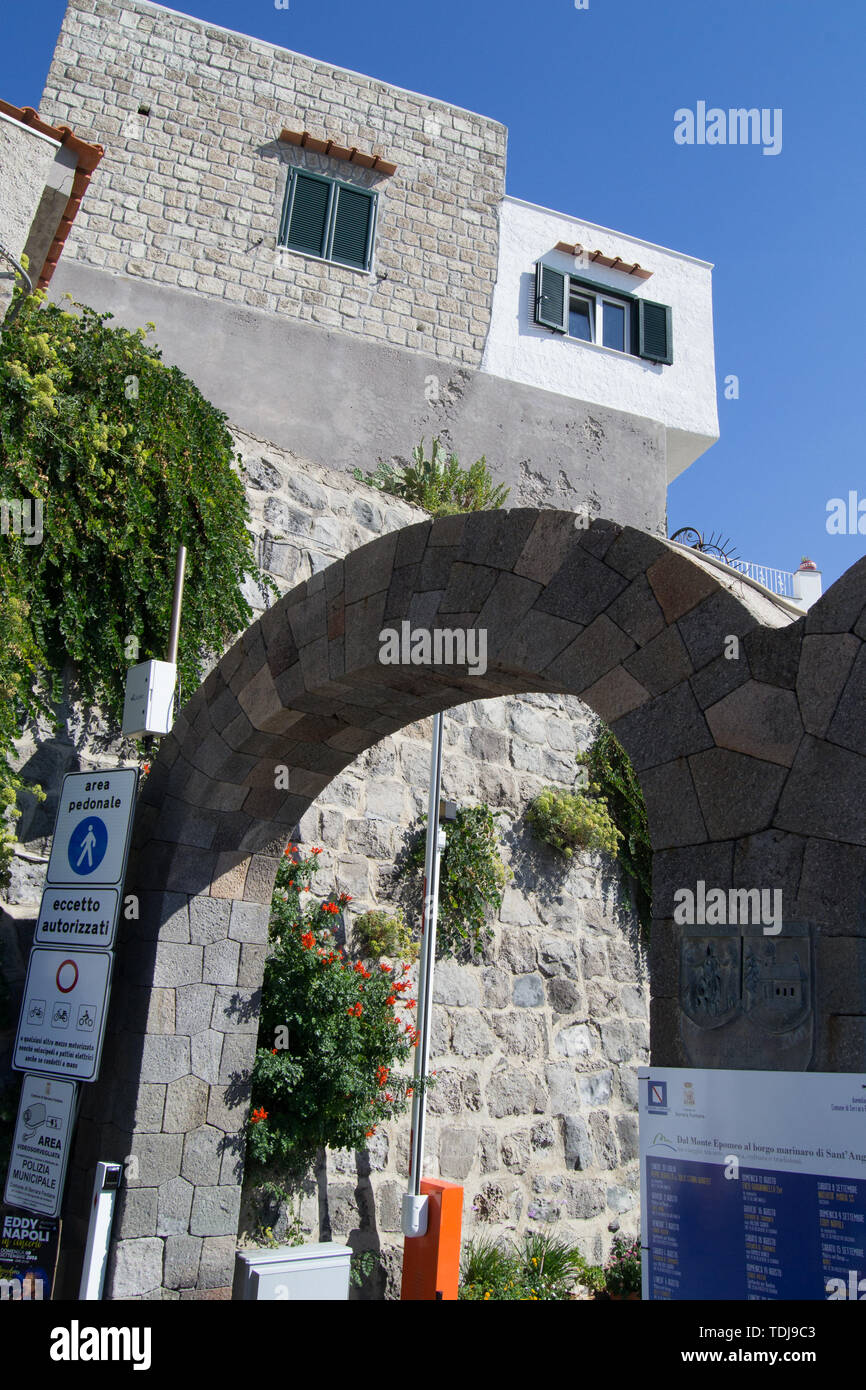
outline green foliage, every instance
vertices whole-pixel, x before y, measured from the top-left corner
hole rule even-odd
[[[304,1245],[304,1230],[300,1212],[300,1194],[297,1196],[281,1182],[270,1179],[258,1185],[255,1194],[255,1203],[258,1219],[254,1238],[259,1245],[273,1249],[289,1246],[294,1247]],[[268,1208],[272,1208],[275,1203],[286,1208],[287,1228],[285,1235],[279,1239],[275,1236],[273,1226],[266,1224]]]
[[[603,725],[591,748],[580,758],[599,787],[612,820],[621,836],[617,855],[621,865],[632,881],[636,910],[644,932],[649,933],[652,911],[652,852],[645,801],[637,776],[625,750],[608,727]]]
[[[364,1281],[372,1275],[379,1263],[377,1252],[371,1249],[358,1252],[354,1252],[350,1258],[350,1284],[355,1287],[361,1287]]]
[[[612,1245],[611,1255],[605,1269],[605,1285],[608,1293],[621,1297],[634,1293],[641,1293],[641,1248],[639,1236],[630,1241],[621,1236],[615,1236]]]
[[[252,1079],[252,1113],[248,1126],[248,1155],[259,1170],[278,1162],[296,1174],[306,1170],[319,1148],[362,1149],[378,1123],[404,1112],[412,1087],[411,1079],[391,1075],[394,1066],[408,1061],[418,1034],[409,1019],[416,1001],[409,998],[408,965],[398,971],[385,964],[368,971],[360,960],[352,964],[334,938],[330,923],[350,898],[343,892],[336,901],[312,899],[302,906],[301,895],[311,891],[317,864],[317,850],[304,857],[291,845],[278,872],[270,919],[270,951],[266,961],[258,1044]]]
[[[497,509],[503,506],[510,490],[502,485],[496,485],[483,456],[467,469],[463,469],[454,453],[447,457],[438,437],[433,437],[430,458],[425,456],[424,439],[412,451],[412,463],[401,468],[380,460],[374,473],[365,473],[358,469],[353,470],[356,479],[380,490],[385,491],[425,510],[435,517],[458,513]]]
[[[490,913],[499,909],[502,902],[502,890],[511,875],[500,855],[496,821],[501,813],[493,813],[485,803],[477,807],[459,808],[455,822],[448,822],[446,829],[446,846],[441,858],[437,934],[437,955],[448,956],[464,952],[479,954],[483,951],[485,939],[491,935]],[[406,869],[416,875],[423,869],[426,844],[426,830],[418,831],[407,856]]]
[[[521,1242],[506,1247],[487,1236],[473,1237],[463,1251],[459,1296],[462,1301],[561,1301],[571,1298],[576,1283],[583,1283],[589,1267],[577,1248],[557,1239],[551,1233],[526,1232]]]
[[[536,836],[570,858],[576,850],[600,850],[616,855],[620,837],[596,783],[590,782],[582,792],[575,793],[547,788],[543,789],[527,808],[526,818]]]
[[[43,505],[43,539],[36,545],[10,534],[0,541],[0,596],[4,617],[4,639],[0,656],[0,805],[9,805],[19,788],[8,767],[12,739],[56,698],[56,676],[68,662],[75,664],[79,698],[120,719],[126,670],[130,662],[163,656],[168,635],[176,552],[181,542],[190,550],[178,662],[181,688],[189,693],[198,685],[205,656],[222,650],[252,617],[240,587],[246,574],[259,576],[246,526],[247,503],[225,419],[178,369],[166,367],[142,328],[134,332],[109,326],[110,315],[81,306],[77,315],[34,295],[27,298],[16,321],[5,325],[0,343],[0,498],[37,500]]]
[[[398,909],[392,913],[382,909],[374,909],[356,916],[352,923],[352,939],[365,958],[392,957],[399,956],[402,960],[413,963],[419,955],[419,943],[413,938],[411,930],[405,921],[402,910]]]

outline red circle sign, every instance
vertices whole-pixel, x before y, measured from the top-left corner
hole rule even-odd
[[[58,968],[56,974],[56,981],[58,989],[63,993],[67,993],[74,989],[78,981],[79,973],[77,965],[75,961],[71,959],[67,959],[62,962]],[[71,967],[74,973],[70,984],[65,985],[61,983],[61,973],[67,967]]]

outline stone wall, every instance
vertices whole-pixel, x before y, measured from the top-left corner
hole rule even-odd
[[[66,255],[112,271],[304,320],[471,366],[481,363],[497,263],[497,208],[505,187],[505,129],[495,121],[138,0],[70,0],[42,99],[42,117],[68,122],[84,137],[96,136],[107,152],[70,237]],[[275,247],[288,169],[293,164],[379,191],[379,214],[371,274]],[[376,155],[398,167],[390,176],[279,141],[284,127]]]
[[[531,695],[464,704],[446,714],[443,783],[446,795],[464,804],[485,800],[502,815],[503,854],[514,875],[481,964],[437,966],[432,1066],[438,1081],[431,1093],[426,1172],[464,1182],[466,1232],[476,1224],[497,1233],[558,1224],[595,1260],[607,1252],[610,1226],[637,1227],[636,1066],[648,1059],[648,993],[645,963],[618,872],[595,855],[567,863],[531,838],[522,819],[527,803],[543,785],[573,786],[576,752],[590,743],[596,719],[573,698]],[[418,520],[423,514],[344,475],[330,473],[251,435],[234,432],[244,463],[258,557],[283,592],[374,537]],[[319,883],[352,894],[354,911],[387,903],[393,895],[391,873],[395,858],[425,807],[429,764],[429,720],[387,737],[332,782],[300,823],[302,839],[323,846]],[[356,1248],[381,1249],[381,1271],[366,1293],[395,1292],[400,1259],[400,1198],[408,1169],[408,1118],[380,1128],[366,1155],[331,1154],[326,1200],[313,1183],[302,1204],[301,1216],[312,1239],[326,1220],[335,1239],[348,1237]],[[108,741],[106,731],[71,704],[59,734],[21,748],[28,775],[41,778],[50,798],[21,822],[25,858],[17,857],[3,935],[13,975],[20,983],[31,933],[62,772],[111,764],[132,749]],[[242,1222],[243,1239],[263,1216],[248,1191]],[[172,1235],[178,1216],[169,1203],[160,1217],[160,1233]],[[199,1271],[183,1268],[177,1290],[194,1285]],[[260,613],[262,594],[249,582],[246,596]]]

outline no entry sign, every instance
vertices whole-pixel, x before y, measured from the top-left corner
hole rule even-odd
[[[66,774],[63,781],[46,881],[46,885],[120,887],[124,876],[138,775],[136,769],[116,769],[97,773]]]
[[[31,953],[13,1061],[15,1069],[88,1081],[95,1079],[98,1071],[104,1033],[113,956],[111,952],[34,946]]]

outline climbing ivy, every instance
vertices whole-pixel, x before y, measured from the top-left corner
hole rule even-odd
[[[481,954],[487,938],[491,935],[490,915],[501,907],[503,888],[512,874],[500,856],[497,821],[499,814],[483,803],[479,806],[458,808],[456,821],[446,824],[446,845],[441,857],[437,933],[437,955],[452,956],[467,952],[471,955]],[[410,844],[402,872],[419,884],[425,858],[426,829],[420,828]]]
[[[631,881],[636,911],[644,932],[648,934],[652,915],[652,851],[645,800],[639,781],[625,749],[606,725],[602,725],[601,730],[588,751],[577,758],[586,766],[589,776],[599,787],[611,817],[621,837],[616,853],[620,863]]]
[[[0,344],[0,499],[41,505],[41,539],[17,533],[10,520],[0,541],[0,594],[5,636],[0,651],[0,807],[10,807],[20,786],[9,765],[13,739],[56,699],[58,674],[72,662],[79,699],[118,720],[122,710],[126,667],[134,662],[164,655],[168,634],[176,551],[182,542],[189,552],[178,664],[181,690],[190,694],[199,682],[206,655],[220,651],[252,618],[240,586],[248,573],[264,584],[254,561],[245,494],[225,418],[176,367],[166,367],[144,328],[132,332],[110,325],[111,315],[79,305],[75,314],[37,294],[24,299],[18,319],[4,327]]]

